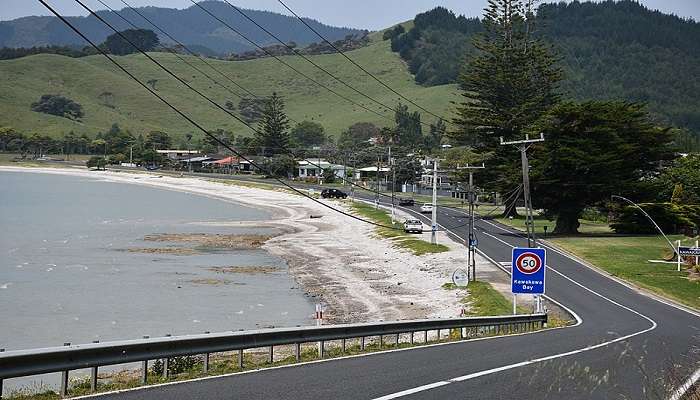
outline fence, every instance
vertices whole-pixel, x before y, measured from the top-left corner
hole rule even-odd
[[[341,340],[344,353],[347,339],[360,339],[361,349],[365,349],[365,338],[379,337],[382,344],[384,336],[395,335],[398,345],[401,334],[410,334],[410,343],[414,344],[414,334],[423,332],[426,343],[429,331],[437,331],[440,338],[440,331],[458,329],[462,339],[466,328],[480,328],[482,333],[495,334],[526,331],[543,327],[547,321],[547,314],[533,314],[497,317],[480,317],[407,321],[270,329],[172,337],[148,338],[138,340],[72,345],[66,343],[63,347],[5,352],[0,348],[0,397],[2,393],[2,380],[48,373],[61,372],[60,395],[67,396],[69,387],[69,374],[70,370],[91,369],[91,389],[96,391],[98,367],[138,362],[142,363],[142,384],[147,384],[149,360],[162,360],[164,375],[168,373],[168,360],[175,357],[203,355],[203,371],[208,372],[210,354],[237,351],[239,368],[243,368],[243,351],[248,349],[269,348],[269,358],[272,362],[274,346],[295,345],[296,362],[301,360],[300,348],[303,343],[319,343],[319,357],[324,358],[325,342]]]

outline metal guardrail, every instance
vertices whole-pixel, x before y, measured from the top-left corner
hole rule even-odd
[[[426,343],[429,331],[438,331],[438,339],[441,330],[460,329],[460,337],[464,338],[464,328],[482,328],[482,333],[494,334],[525,331],[543,327],[547,321],[547,314],[533,314],[512,316],[422,320],[307,327],[285,328],[194,335],[173,337],[147,338],[135,340],[75,345],[68,343],[61,347],[4,352],[0,348],[0,398],[2,394],[2,380],[58,372],[62,372],[60,394],[65,397],[68,393],[68,375],[71,370],[92,369],[91,389],[96,391],[98,367],[142,362],[142,383],[147,385],[148,365],[149,360],[162,360],[164,375],[168,373],[168,360],[173,357],[204,355],[203,370],[208,373],[210,353],[238,351],[238,367],[243,368],[243,350],[269,347],[269,359],[272,363],[274,346],[295,345],[296,360],[301,361],[301,344],[319,342],[319,357],[324,355],[324,342],[341,340],[345,352],[345,340],[360,338],[362,351],[365,347],[365,337],[380,337],[381,344],[385,335],[395,335],[398,344],[400,334],[410,334],[410,343],[414,344],[414,333],[423,331]]]

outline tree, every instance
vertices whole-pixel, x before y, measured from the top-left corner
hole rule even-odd
[[[169,134],[165,132],[159,131],[152,131],[147,134],[144,145],[147,149],[164,150],[170,148],[172,145],[172,140]]]
[[[576,233],[582,211],[587,207],[606,201],[614,194],[633,193],[657,173],[661,161],[674,159],[675,155],[672,150],[673,135],[669,129],[656,128],[643,105],[623,102],[598,102],[593,101],[580,104],[569,102],[557,106],[537,126],[545,135],[547,141],[534,149],[532,164],[533,200],[535,208],[542,208],[548,218],[556,218],[555,233],[562,234]]]
[[[128,29],[121,32],[121,35],[116,33],[109,36],[101,46],[101,47],[111,54],[120,55],[126,55],[139,52],[139,49],[145,51],[153,51],[160,43],[157,34],[150,30],[144,29]],[[133,43],[138,49],[131,45],[129,42]],[[128,41],[121,37],[122,34]]]
[[[507,190],[519,184],[519,158],[515,149],[510,146],[500,146],[499,137],[507,139],[519,139],[532,130],[534,124],[559,101],[558,86],[561,79],[561,72],[550,49],[536,33],[535,17],[531,9],[532,0],[494,0],[489,2],[483,20],[483,31],[474,36],[473,44],[479,52],[464,68],[459,80],[464,100],[457,110],[458,117],[454,121],[457,128],[450,136],[457,144],[471,146],[478,152],[494,152],[490,167],[482,176],[498,190]],[[512,207],[509,215],[515,214],[516,208]]]
[[[423,138],[422,134],[421,115],[419,112],[410,112],[407,105],[399,104],[395,112],[396,132],[397,140],[396,144],[406,147],[414,147],[421,143]]]
[[[44,94],[38,101],[31,104],[32,111],[44,113],[76,120],[78,120],[84,116],[84,113],[80,104],[68,98],[58,95]]]
[[[430,151],[437,149],[442,145],[443,137],[445,136],[447,129],[445,122],[441,118],[435,123],[430,125],[430,131],[428,135],[424,138],[424,148]]]
[[[338,147],[347,151],[354,151],[358,149],[366,147],[370,144],[366,143],[372,138],[379,136],[381,130],[375,125],[368,122],[360,122],[352,125],[347,130],[342,132],[338,140]]]
[[[249,98],[241,98],[238,106],[240,114],[243,120],[247,123],[256,123],[260,121],[266,101],[265,99]],[[233,108],[229,108],[229,110],[233,110]]]
[[[89,168],[94,168],[98,170],[105,170],[106,168],[107,161],[105,158],[97,156],[93,156],[87,161],[86,166]]]
[[[256,134],[256,145],[262,148],[262,155],[269,156],[284,153],[289,146],[290,137],[288,132],[289,122],[284,110],[284,100],[275,92],[267,101],[260,120]]]
[[[692,204],[700,204],[700,154],[691,154],[686,157],[682,157],[676,160],[672,166],[664,170],[654,183],[655,192],[658,194],[657,201],[664,202],[672,201],[673,203],[689,205]]]
[[[304,147],[314,147],[323,145],[327,139],[324,127],[319,123],[308,121],[302,121],[293,128],[291,132],[291,138],[295,146]]]

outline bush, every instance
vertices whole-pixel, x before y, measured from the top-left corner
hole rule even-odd
[[[198,357],[192,356],[186,356],[182,357],[178,357],[170,358],[168,364],[169,375],[174,375],[189,371],[195,367],[199,361]],[[163,362],[160,360],[156,360],[153,364],[152,368],[152,372],[157,375],[163,375]]]
[[[698,229],[700,226],[700,205],[680,205],[669,203],[645,203],[640,205],[660,227],[666,233],[676,233],[685,229]],[[615,223],[611,225],[612,229],[617,233],[634,234],[653,234],[657,232],[652,223],[635,207],[630,206],[623,208]]]
[[[88,168],[95,168],[98,170],[102,169],[103,170],[105,169],[107,162],[103,157],[99,156],[94,156],[90,158],[86,164]]]
[[[78,120],[84,116],[81,105],[75,101],[59,95],[46,94],[41,97],[39,101],[32,103],[31,108],[32,111]]]

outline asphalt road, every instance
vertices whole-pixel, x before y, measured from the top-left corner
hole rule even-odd
[[[103,396],[112,399],[387,399],[395,398],[420,399],[667,399],[672,388],[678,387],[698,366],[699,357],[695,354],[700,316],[648,297],[585,266],[549,247],[546,284],[548,296],[574,312],[580,321],[576,326],[525,335],[455,343],[322,362],[150,388]],[[479,250],[496,262],[510,262],[511,247],[527,245],[521,234],[489,221],[477,220]],[[464,241],[467,236],[466,217],[462,211],[439,208],[439,224]],[[364,194],[365,199],[374,199],[373,194]]]

